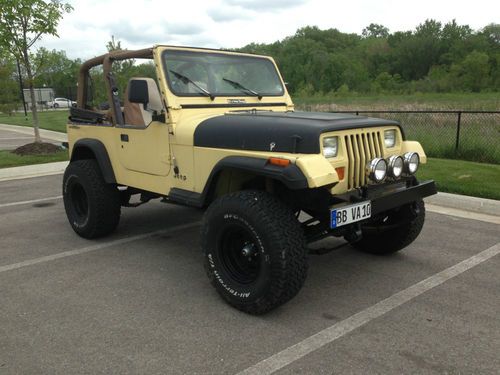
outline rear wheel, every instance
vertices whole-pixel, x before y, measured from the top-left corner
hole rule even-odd
[[[401,250],[410,244],[417,238],[421,231],[425,220],[425,206],[423,200],[419,200],[382,214],[376,221],[362,226],[362,232],[363,236],[361,240],[352,244],[352,246],[362,251],[379,255],[384,255],[393,253]]]
[[[59,104],[58,103],[54,103],[53,108],[57,109],[59,106]]]
[[[121,204],[119,190],[113,185],[105,182],[96,160],[91,159],[71,162],[66,169],[63,180],[63,196],[66,214],[73,229],[76,233],[85,238],[95,238],[104,236],[114,231],[119,222],[121,210]]]
[[[242,191],[219,198],[209,208],[204,217],[201,235],[202,247],[204,251],[206,271],[211,282],[223,299],[235,308],[251,314],[262,314],[275,308],[293,298],[301,289],[307,274],[307,250],[302,230],[292,211],[283,203],[268,193],[257,191]]]

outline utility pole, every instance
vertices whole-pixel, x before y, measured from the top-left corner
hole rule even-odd
[[[22,77],[19,61],[16,57],[17,66],[18,70],[19,83],[20,87],[21,97],[23,104],[25,118],[27,121],[27,112],[26,103],[25,99],[23,86]]]

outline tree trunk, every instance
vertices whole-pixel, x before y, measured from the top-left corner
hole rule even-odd
[[[41,143],[41,139],[39,129],[39,121],[37,109],[37,105],[35,95],[34,86],[33,82],[34,82],[30,64],[28,52],[26,50],[23,57],[24,59],[24,63],[26,70],[28,81],[28,85],[30,93],[31,101],[31,107],[33,123],[34,133],[35,139],[35,143]]]

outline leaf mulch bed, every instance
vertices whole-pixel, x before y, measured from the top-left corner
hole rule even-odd
[[[12,153],[23,156],[26,155],[43,155],[52,154],[57,152],[61,150],[60,147],[50,143],[40,142],[42,143],[31,143],[21,146],[16,149],[12,151]]]

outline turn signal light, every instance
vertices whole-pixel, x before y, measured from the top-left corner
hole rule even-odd
[[[272,157],[268,159],[268,163],[271,164],[279,166],[284,167],[288,166],[290,164],[290,160],[282,158],[280,158]]]
[[[335,168],[335,170],[337,173],[339,180],[343,180],[344,179],[344,175],[345,169],[344,167],[339,167]]]

